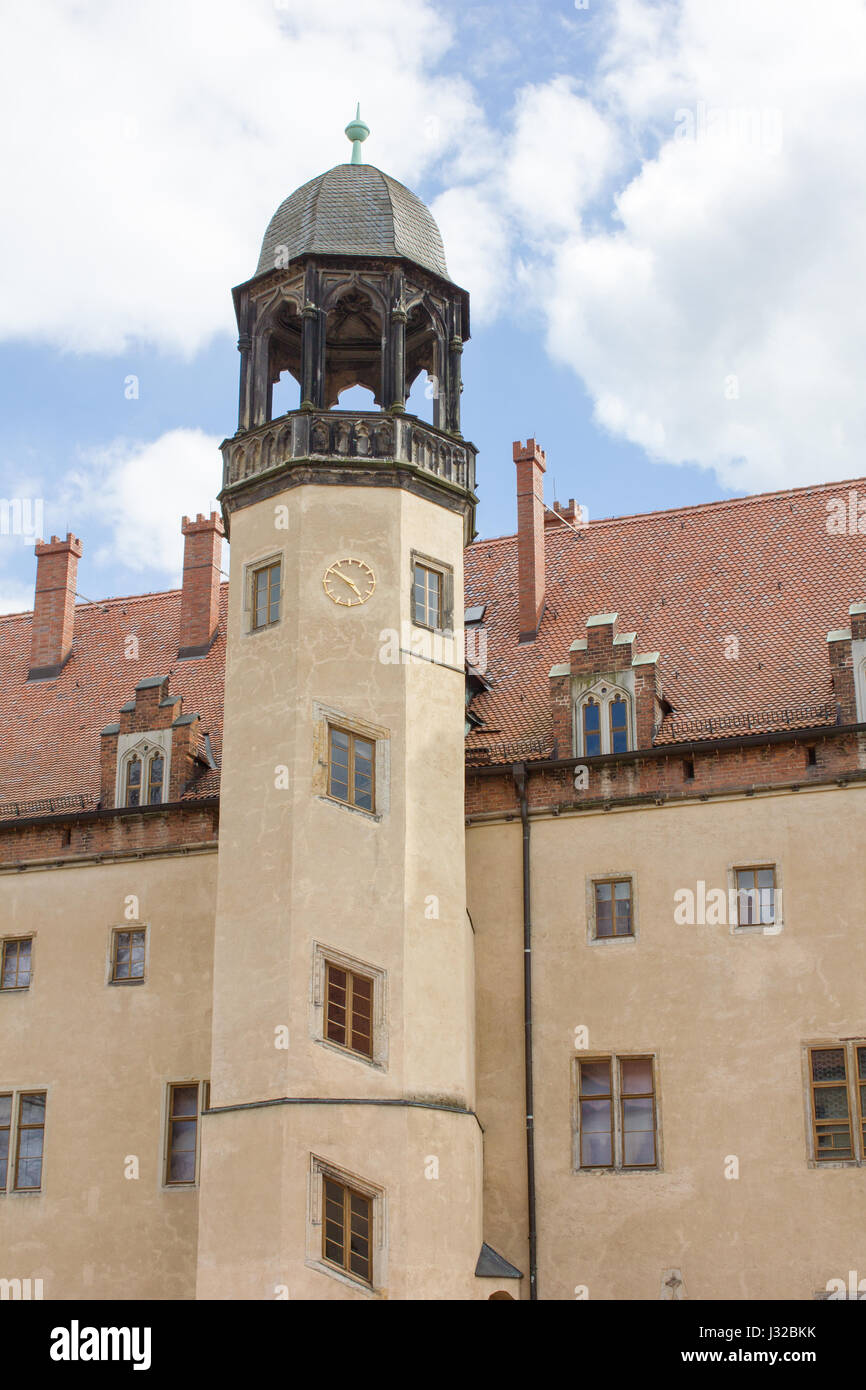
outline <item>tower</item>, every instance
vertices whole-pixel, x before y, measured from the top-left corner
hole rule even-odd
[[[472,929],[465,909],[464,777],[463,546],[473,533],[475,449],[460,434],[460,354],[469,332],[468,295],[449,278],[438,227],[418,197],[359,157],[367,130],[359,116],[347,128],[354,162],[338,166],[295,191],[271,218],[254,278],[234,290],[241,358],[239,428],[224,444],[223,514],[231,548],[210,1100],[203,1121],[198,1296],[208,1298],[464,1298],[489,1296],[491,1283],[473,1278],[481,1243],[481,1132],[474,1108],[474,995]],[[425,368],[433,382],[433,423],[406,413],[407,385]],[[286,371],[299,385],[299,407],[274,418],[273,386]],[[371,389],[377,410],[336,410],[340,392],[358,383]]]

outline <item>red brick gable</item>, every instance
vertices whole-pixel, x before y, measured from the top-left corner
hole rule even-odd
[[[221,759],[227,584],[221,584],[219,632],[211,649],[202,658],[177,660],[181,626],[181,592],[177,590],[75,606],[75,632],[71,656],[56,679],[28,681],[33,613],[0,617],[0,718],[3,736],[0,746],[0,820],[14,816],[14,803],[73,798],[85,809],[96,807],[100,796],[100,733],[108,724],[119,722],[121,706],[134,699],[136,684],[149,677],[169,675],[170,694],[182,696],[184,713],[199,714],[201,733],[209,733],[216,763]],[[202,768],[202,777],[187,792],[188,798],[216,794],[218,776]]]
[[[848,498],[852,491],[866,501],[866,480],[861,479],[635,516],[596,520],[577,532],[557,522],[545,526],[546,607],[535,643],[520,644],[517,536],[475,541],[465,552],[466,605],[486,603],[487,677],[492,687],[475,698],[471,709],[485,724],[468,736],[469,749],[529,739],[538,758],[552,753],[554,717],[549,674],[553,665],[568,664],[571,644],[587,637],[586,620],[595,614],[618,613],[619,631],[636,633],[636,653],[659,652],[660,688],[671,708],[654,741],[724,736],[725,730],[684,732],[681,722],[733,716],[731,732],[835,722],[835,712],[820,717],[808,711],[836,705],[826,634],[852,625],[848,607],[866,596],[866,532],[828,533],[828,501]],[[737,659],[725,657],[732,635],[740,642]],[[761,718],[788,709],[788,717]]]

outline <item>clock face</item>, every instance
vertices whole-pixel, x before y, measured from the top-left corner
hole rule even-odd
[[[323,586],[328,596],[338,605],[350,607],[362,604],[369,599],[375,588],[376,580],[372,570],[365,562],[352,558],[346,558],[330,564],[323,577]]]

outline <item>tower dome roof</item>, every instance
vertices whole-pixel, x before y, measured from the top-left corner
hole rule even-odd
[[[294,191],[277,209],[265,233],[256,274],[261,275],[290,259],[309,253],[357,256],[385,256],[406,258],[449,281],[441,234],[429,210],[412,191],[371,164],[338,164]]]

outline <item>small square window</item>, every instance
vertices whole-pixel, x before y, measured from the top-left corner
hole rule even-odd
[[[29,988],[31,981],[32,938],[11,938],[2,941],[2,968],[0,968],[0,990],[7,991],[25,990]]]
[[[328,961],[326,965],[325,997],[326,1001],[325,1039],[368,1058],[373,1057],[373,1009],[374,979],[342,968]]]
[[[737,904],[737,923],[738,927],[753,926],[768,926],[776,923],[776,877],[775,866],[766,866],[739,868],[734,869]]]
[[[595,939],[602,939],[633,936],[632,911],[632,884],[629,878],[599,880],[593,883],[595,903]]]
[[[145,975],[145,960],[146,932],[144,928],[131,930],[117,929],[113,932],[112,944],[111,983],[128,983],[143,982]]]

